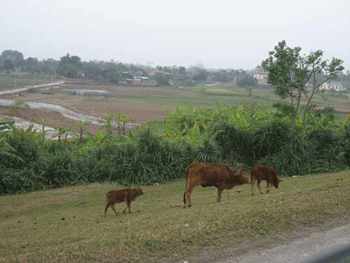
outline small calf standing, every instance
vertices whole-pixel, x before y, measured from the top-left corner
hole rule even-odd
[[[131,213],[130,206],[131,202],[135,200],[136,198],[137,197],[143,194],[142,189],[139,187],[135,188],[130,188],[119,190],[113,190],[108,192],[106,196],[107,200],[107,203],[105,207],[105,216],[106,218],[106,213],[110,205],[111,207],[117,216],[117,213],[115,209],[115,203],[120,203],[124,201],[125,201],[127,206],[125,210],[122,212],[125,213],[129,209],[128,213]]]
[[[276,174],[276,168],[271,166],[264,166],[256,164],[254,164],[251,168],[251,185],[252,195],[254,195],[253,190],[255,181],[257,181],[257,186],[261,194],[262,194],[262,192],[260,188],[260,184],[262,180],[266,180],[267,182],[267,193],[271,190],[272,186],[272,185],[277,188],[280,181],[277,177]]]

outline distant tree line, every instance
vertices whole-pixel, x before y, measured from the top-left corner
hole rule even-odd
[[[206,69],[203,65],[199,64],[187,68],[182,66],[178,67],[160,66],[152,67],[148,65],[136,65],[112,61],[100,61],[96,60],[90,61],[82,61],[79,56],[67,54],[58,60],[51,58],[40,60],[34,57],[25,58],[23,54],[16,50],[4,50],[0,56],[0,71],[6,71],[8,75],[13,70],[39,75],[61,76],[67,78],[81,78],[97,80],[107,84],[115,84],[122,80],[128,80],[140,77],[147,77],[150,79],[156,80],[159,86],[175,85],[192,86],[203,84],[211,84],[217,82],[222,82],[226,83],[233,82],[240,87],[250,90],[258,85],[257,81],[253,76],[253,72],[240,69]],[[350,85],[350,73],[348,70],[346,74],[340,73],[337,80]],[[159,73],[152,76],[147,74],[150,70],[154,70]]]

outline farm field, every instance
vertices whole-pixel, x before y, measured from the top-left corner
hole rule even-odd
[[[215,107],[217,103],[222,103],[225,105],[232,105],[252,102],[257,104],[266,106],[281,100],[273,92],[273,90],[263,89],[257,89],[253,90],[253,94],[250,98],[246,90],[239,88],[230,88],[210,87],[214,90],[217,89],[217,92],[205,92],[199,87],[181,87],[177,88],[157,87],[143,87],[123,86],[101,85],[94,83],[87,83],[81,80],[70,80],[60,88],[47,92],[43,89],[37,89],[19,94],[3,95],[0,99],[9,99],[57,104],[77,112],[102,118],[107,114],[116,113],[120,112],[129,116],[134,119],[136,124],[142,124],[154,120],[164,120],[168,112],[180,106],[185,106],[189,104],[193,106],[206,107]],[[314,97],[318,108],[323,108],[330,105],[340,112],[345,113],[350,113],[350,101],[346,94],[340,95],[329,93],[327,102],[319,96]],[[72,125],[72,121],[56,113],[48,111],[27,109],[29,110],[19,112],[21,117],[28,120],[34,116],[43,116],[46,121],[52,121],[56,123],[60,126],[67,126]],[[95,93],[89,93],[82,95],[72,95],[74,90],[89,90],[94,91],[99,90],[108,92],[108,96],[100,96]],[[6,115],[9,109],[5,107],[0,107],[0,115]],[[0,84],[3,80],[0,77]]]
[[[70,82],[58,89],[56,89],[51,93],[43,93],[42,89],[31,90],[20,94],[3,95],[0,99],[9,99],[57,104],[77,112],[103,118],[107,114],[120,112],[129,116],[134,119],[136,124],[142,124],[148,121],[155,120],[164,120],[167,112],[174,109],[179,106],[185,106],[189,104],[193,106],[210,107],[215,107],[217,102],[221,102],[226,105],[239,104],[244,100],[244,97],[218,96],[212,96],[203,94],[194,90],[151,87],[110,86],[98,85],[89,85],[77,82]],[[42,115],[48,122],[52,119],[59,124],[72,124],[68,121],[64,121],[64,116],[61,122],[50,111],[35,110],[35,114],[31,109],[20,112],[21,118],[28,119],[35,115]],[[109,92],[113,96],[79,95],[72,95],[72,90],[103,90]],[[0,107],[0,115],[6,115],[9,108]],[[256,98],[248,98],[249,101],[254,101]]]
[[[26,86],[49,83],[53,82],[53,79],[50,77],[46,77],[30,76],[22,74],[20,75],[8,75],[0,74],[0,91],[16,88],[20,88]]]
[[[106,219],[103,215],[107,191],[122,188],[112,184],[94,184],[0,197],[0,230],[2,234],[0,240],[0,262],[53,262],[60,261],[79,262],[84,261],[113,262],[182,262],[186,260],[190,262],[203,262],[203,255],[214,256],[216,260],[223,259],[235,253],[239,254],[241,249],[257,242],[262,246],[267,239],[269,245],[282,244],[296,237],[303,236],[310,232],[329,228],[348,223],[350,203],[350,171],[285,178],[278,189],[273,188],[268,195],[259,195],[256,188],[254,197],[248,184],[223,191],[222,203],[216,203],[217,190],[213,187],[196,187],[192,194],[193,207],[182,209],[182,200],[185,184],[184,180],[151,186],[141,186],[144,193],[131,204],[131,214],[122,214],[125,204],[116,204],[117,216],[109,208]],[[229,252],[219,253],[230,247],[235,247]],[[262,190],[267,190],[264,183]]]

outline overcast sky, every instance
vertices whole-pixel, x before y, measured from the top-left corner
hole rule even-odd
[[[53,58],[57,60],[68,53],[79,56],[83,61],[96,60],[108,61],[112,59],[124,63],[159,65],[174,65],[186,67],[200,63],[207,68],[216,68],[251,69],[260,64],[279,41],[286,40],[289,47],[300,46],[304,54],[321,49],[327,59],[334,57],[342,59],[346,69],[350,69],[350,0],[342,0],[217,0],[112,0],[108,1],[76,0],[61,1],[51,0],[11,0],[2,2],[0,12],[0,52],[7,49],[17,50],[23,53],[25,58],[34,57],[40,59]]]

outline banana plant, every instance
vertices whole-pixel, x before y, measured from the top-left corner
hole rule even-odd
[[[77,125],[79,129],[79,133],[78,131],[79,137],[79,142],[82,142],[84,133],[87,131],[88,131],[87,125],[91,123],[91,121],[87,120],[88,121],[81,122],[75,121],[75,122]]]

